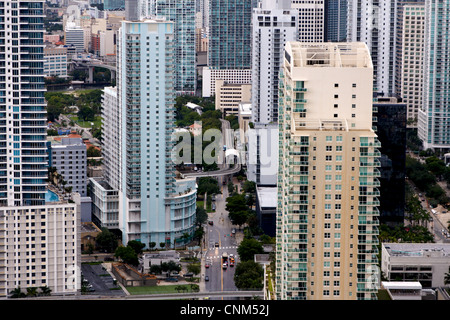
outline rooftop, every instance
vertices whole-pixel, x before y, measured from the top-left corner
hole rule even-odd
[[[278,187],[258,187],[257,190],[258,199],[260,206],[260,207],[267,208],[272,208],[277,206],[278,193],[277,188]]]
[[[427,255],[431,255],[439,257],[450,257],[450,243],[383,243],[383,247],[386,249],[390,256],[397,256],[422,257]]]
[[[369,50],[366,44],[362,42],[340,43],[314,43],[288,42],[286,45],[285,57],[289,63],[293,64],[293,67],[329,67],[362,68],[373,68]]]

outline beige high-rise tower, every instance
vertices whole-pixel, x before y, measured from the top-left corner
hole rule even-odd
[[[377,272],[378,199],[379,153],[379,142],[372,128],[372,115],[373,67],[367,46],[363,43],[311,43],[287,42],[280,78],[279,133],[280,152],[279,157],[276,280],[277,298],[283,300],[299,299],[316,300],[338,299],[343,300],[358,300],[375,299],[378,281]]]

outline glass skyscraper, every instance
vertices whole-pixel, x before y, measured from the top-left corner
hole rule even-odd
[[[168,20],[174,22],[174,48],[175,70],[175,77],[174,81],[176,94],[190,94],[194,95],[196,90],[196,62],[195,39],[195,0],[150,0],[148,7],[150,15],[164,16]]]
[[[46,137],[47,123],[46,104],[44,98],[44,46],[43,37],[44,29],[43,20],[44,16],[43,1],[0,1],[0,54],[0,144],[1,148],[0,165],[0,206],[45,205],[45,194],[47,190],[47,156]]]
[[[213,69],[251,69],[251,32],[252,10],[257,4],[257,0],[210,0],[209,29],[209,34],[208,39],[209,43],[208,54],[208,66]]]
[[[342,42],[346,40],[347,36],[347,6],[348,0],[330,0],[325,2],[325,21],[324,26],[325,30],[324,35],[324,41],[327,42],[329,41],[334,42]]]

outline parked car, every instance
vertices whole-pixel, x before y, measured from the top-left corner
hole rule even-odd
[[[205,276],[205,281],[209,281],[209,276]]]

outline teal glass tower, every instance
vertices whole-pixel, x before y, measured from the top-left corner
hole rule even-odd
[[[157,0],[149,6],[150,15],[164,16],[168,20],[174,22],[174,49],[175,71],[175,76],[174,83],[176,94],[189,94],[194,95],[196,90],[196,62],[195,39],[195,0]]]
[[[257,0],[211,0],[209,11],[208,67],[215,69],[251,69],[251,31],[252,9],[257,7]]]
[[[0,206],[16,206],[41,205],[45,204],[45,195],[47,191],[47,154],[46,139],[47,122],[46,105],[44,97],[44,44],[43,40],[44,26],[43,22],[44,14],[44,1],[0,1],[0,147]]]
[[[124,21],[119,32],[118,75],[117,92],[121,119],[117,119],[121,129],[121,177],[119,195],[119,227],[122,232],[124,243],[135,239],[145,244],[166,242],[170,246],[185,233],[193,233],[195,216],[196,198],[195,179],[179,181],[175,175],[175,168],[172,160],[174,119],[174,103],[175,93],[174,86],[175,62],[174,23],[163,19],[150,19],[136,22]]]
[[[439,151],[447,152],[450,148],[450,59],[449,61],[450,49],[449,43],[450,33],[448,26],[450,23],[450,0],[431,0],[426,2],[425,7],[425,18],[424,73],[423,96],[422,106],[418,109],[418,136],[422,140],[424,149],[430,148]]]

